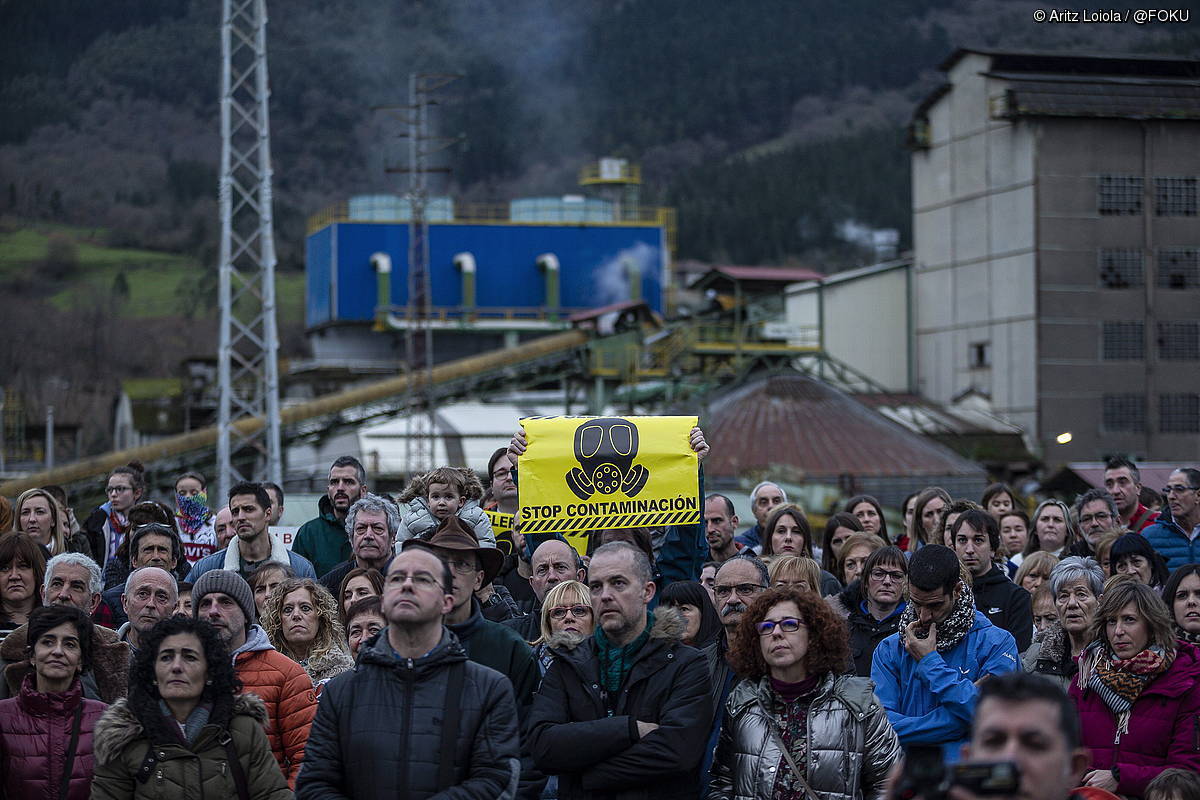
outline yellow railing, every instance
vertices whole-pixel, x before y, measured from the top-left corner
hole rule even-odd
[[[636,184],[641,184],[641,174],[640,165],[625,162],[619,164],[615,175],[610,167],[602,171],[600,162],[594,162],[581,168],[579,175],[579,184],[584,185],[611,183],[627,184],[631,183]]]
[[[456,203],[452,220],[432,219],[429,224],[502,224],[527,225],[616,226],[645,226],[662,227],[666,231],[668,247],[673,253],[675,248],[676,232],[676,214],[674,208],[653,206],[625,207],[621,209],[620,218],[609,221],[580,221],[565,213],[562,219],[551,219],[513,222],[508,203]],[[307,234],[312,234],[334,223],[369,223],[404,224],[408,222],[407,217],[393,220],[377,219],[355,219],[350,216],[348,203],[343,201],[329,206],[311,215],[307,221]]]

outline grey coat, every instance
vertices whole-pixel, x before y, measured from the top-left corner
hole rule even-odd
[[[901,756],[901,747],[881,702],[873,695],[873,682],[863,677],[826,675],[810,706],[807,722],[809,736],[805,778],[819,800],[853,800],[882,797],[888,772]],[[782,754],[782,741],[771,733],[768,723],[772,701],[769,676],[756,681],[744,680],[731,691],[710,777],[709,800],[770,800],[779,769],[790,769]]]

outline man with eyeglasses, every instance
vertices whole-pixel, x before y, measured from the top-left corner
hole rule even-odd
[[[1076,501],[1074,509],[1083,538],[1072,546],[1070,552],[1074,555],[1093,557],[1095,553],[1095,548],[1105,532],[1123,527],[1119,516],[1114,496],[1104,489],[1094,488],[1079,496]]]
[[[1104,475],[1104,487],[1114,499],[1117,510],[1120,515],[1120,524],[1127,528],[1132,532],[1141,532],[1158,519],[1159,513],[1151,510],[1140,502],[1142,487],[1140,472],[1134,462],[1128,459],[1117,457],[1109,460],[1106,464]]]
[[[389,564],[381,606],[388,626],[360,647],[357,667],[333,679],[324,688],[308,740],[296,792],[298,800],[335,797],[452,797],[467,800],[506,797],[518,771],[518,721],[511,685],[500,673],[470,660],[456,636],[442,624],[457,602],[450,561],[463,562],[468,552],[454,547],[453,556],[443,562],[430,547],[407,546]]]
[[[749,605],[769,585],[769,574],[766,565],[752,553],[743,551],[718,566],[713,586],[713,594],[723,629],[721,636],[702,650],[709,676],[711,722],[709,728],[709,737],[701,773],[706,780],[724,717],[724,706],[737,676],[728,661],[729,640]]]
[[[1171,571],[1185,564],[1200,562],[1200,478],[1200,470],[1182,467],[1171,473],[1166,486],[1162,489],[1170,514],[1170,519],[1161,516],[1157,522],[1142,532],[1157,552],[1165,558]]]
[[[645,552],[626,542],[612,542],[597,548],[592,557],[587,580],[597,621],[594,634],[568,650],[558,650],[536,695],[529,725],[531,749],[540,769],[559,776],[559,799],[604,797],[609,800],[644,798],[691,800],[697,796],[710,707],[704,663],[700,652],[683,644],[684,622],[674,609],[648,610],[656,589]]]
[[[524,720],[539,682],[540,672],[531,647],[516,631],[485,618],[475,593],[494,578],[503,562],[503,556],[498,549],[481,547],[474,535],[457,515],[450,515],[429,540],[413,537],[403,542],[403,553],[420,548],[432,553],[450,568],[452,580],[451,591],[453,602],[443,621],[447,629],[454,635],[471,661],[495,670],[508,678],[512,685],[519,717]],[[539,797],[546,780],[533,769],[532,760],[525,757],[518,795],[534,799]]]

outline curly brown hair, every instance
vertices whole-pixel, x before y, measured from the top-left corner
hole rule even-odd
[[[776,604],[789,601],[794,602],[807,629],[809,638],[806,659],[806,667],[810,675],[845,671],[849,661],[848,632],[844,621],[834,613],[825,600],[815,592],[804,592],[790,588],[771,588],[761,593],[749,606],[734,632],[730,643],[729,662],[739,676],[757,679],[767,674],[769,670],[762,654],[761,639],[756,626]]]

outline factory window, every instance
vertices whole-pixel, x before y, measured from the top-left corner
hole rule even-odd
[[[1196,216],[1198,212],[1198,179],[1194,177],[1156,177],[1154,181],[1155,187],[1155,214],[1159,216]]]
[[[1159,322],[1157,326],[1157,334],[1159,353],[1159,358],[1163,360],[1185,360],[1189,361],[1200,360],[1200,322],[1188,321],[1174,321],[1170,322]]]
[[[1102,359],[1107,360],[1141,360],[1145,357],[1144,340],[1144,326],[1142,322],[1122,322],[1110,321],[1103,324]]]
[[[1193,289],[1200,288],[1200,248],[1166,248],[1159,250],[1157,259],[1158,275],[1157,284],[1159,288],[1170,289]]]
[[[986,368],[990,367],[990,342],[984,341],[969,344],[969,356],[970,368],[975,369]]]
[[[1142,198],[1144,187],[1144,179],[1139,176],[1113,175],[1100,175],[1098,185],[1098,203],[1099,213],[1103,215],[1136,215],[1142,212]]]
[[[1099,251],[1099,271],[1101,286],[1111,289],[1122,289],[1142,286],[1144,282],[1143,254],[1141,250],[1104,248]]]
[[[1144,395],[1134,394],[1105,394],[1102,399],[1102,421],[1103,429],[1107,432],[1144,432],[1146,428],[1146,412]]]
[[[1160,421],[1159,428],[1163,433],[1200,433],[1200,395],[1194,394],[1162,394],[1159,398]]]

